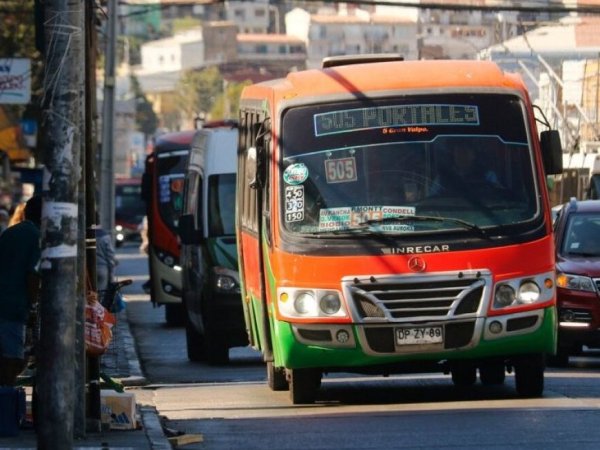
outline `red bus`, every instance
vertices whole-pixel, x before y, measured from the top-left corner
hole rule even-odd
[[[146,213],[144,202],[140,202],[142,187],[140,178],[115,178],[115,240],[117,248],[127,241],[134,241],[139,240],[140,234],[140,229],[144,217]]]
[[[182,291],[181,268],[179,260],[180,252],[177,232],[178,222],[183,206],[183,192],[185,172],[191,145],[195,130],[164,134],[157,138],[152,153],[146,157],[145,171],[142,177],[142,195],[146,205],[146,212],[148,223],[148,249],[151,301],[157,306],[164,305],[166,322],[173,325],[180,325],[184,323],[185,313],[182,302]]]
[[[521,396],[540,396],[544,389],[545,355],[556,352],[556,302],[554,245],[546,176],[562,171],[560,138],[554,129],[538,132],[534,110],[524,84],[518,76],[502,72],[494,63],[481,61],[370,61],[366,60],[328,61],[323,69],[292,72],[285,78],[251,85],[243,90],[240,101],[236,230],[241,287],[247,332],[252,346],[262,352],[271,390],[289,390],[292,403],[312,403],[317,397],[323,374],[334,372],[381,374],[436,371],[450,374],[455,385],[472,386],[478,377],[483,384],[503,384],[506,371],[514,369],[516,389]],[[471,164],[468,172],[458,167],[457,158]]]

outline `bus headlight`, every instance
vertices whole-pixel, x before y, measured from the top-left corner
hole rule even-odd
[[[540,287],[534,282],[529,280],[522,283],[519,288],[518,294],[518,298],[521,303],[525,304],[529,304],[534,303],[539,299],[540,295]]]
[[[555,297],[555,284],[553,271],[532,276],[503,280],[496,285],[493,304],[493,309],[509,309],[522,308],[534,304],[552,301]]]
[[[214,284],[214,288],[219,291],[226,292],[240,292],[239,280],[239,276],[238,272],[224,267],[218,266],[213,268]]]
[[[322,297],[319,302],[319,306],[322,312],[328,315],[334,315],[340,310],[341,306],[341,302],[337,293],[328,293]]]
[[[498,286],[496,292],[494,302],[494,306],[498,308],[509,306],[513,303],[516,297],[514,289],[508,284]]]
[[[277,306],[281,315],[288,318],[332,318],[349,317],[347,310],[339,292],[334,290],[307,289],[305,288],[279,288]]]
[[[179,263],[178,258],[166,252],[160,251],[157,254],[158,259],[164,264],[171,268],[174,268]]]
[[[218,275],[216,279],[216,283],[215,283],[217,288],[223,290],[231,290],[235,287],[236,283],[235,282],[231,277],[224,275]]]
[[[316,301],[314,295],[310,292],[301,292],[294,298],[294,308],[297,313],[302,316],[311,315],[316,315]]]

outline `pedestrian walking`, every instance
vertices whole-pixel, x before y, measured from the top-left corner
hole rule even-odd
[[[24,210],[24,220],[6,229],[0,236],[0,385],[14,386],[19,375],[25,367],[25,331],[32,305],[38,301],[40,278],[38,272],[40,256],[40,230],[42,201],[40,196],[35,196],[26,202]]]
[[[148,225],[147,216],[144,216],[139,228],[141,240],[141,243],[139,247],[141,253],[148,255],[149,253]],[[142,285],[143,290],[146,294],[150,294],[151,290],[151,279],[147,279]]]

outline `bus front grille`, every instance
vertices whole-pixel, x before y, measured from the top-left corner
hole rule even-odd
[[[492,278],[486,271],[468,271],[445,275],[417,276],[412,275],[396,276],[346,277],[342,282],[346,296],[351,301],[355,318],[360,322],[420,322],[432,320],[446,320],[457,318],[475,317],[484,305]]]

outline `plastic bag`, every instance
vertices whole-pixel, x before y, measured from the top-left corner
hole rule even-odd
[[[126,308],[126,304],[123,296],[121,292],[116,292],[115,294],[114,301],[111,308],[111,312],[114,313],[118,313],[122,311]]]
[[[113,337],[112,328],[116,321],[114,315],[103,306],[97,299],[97,293],[90,291],[87,296],[87,302],[85,312],[85,337],[86,351],[88,355],[97,356],[101,355],[106,352]]]

